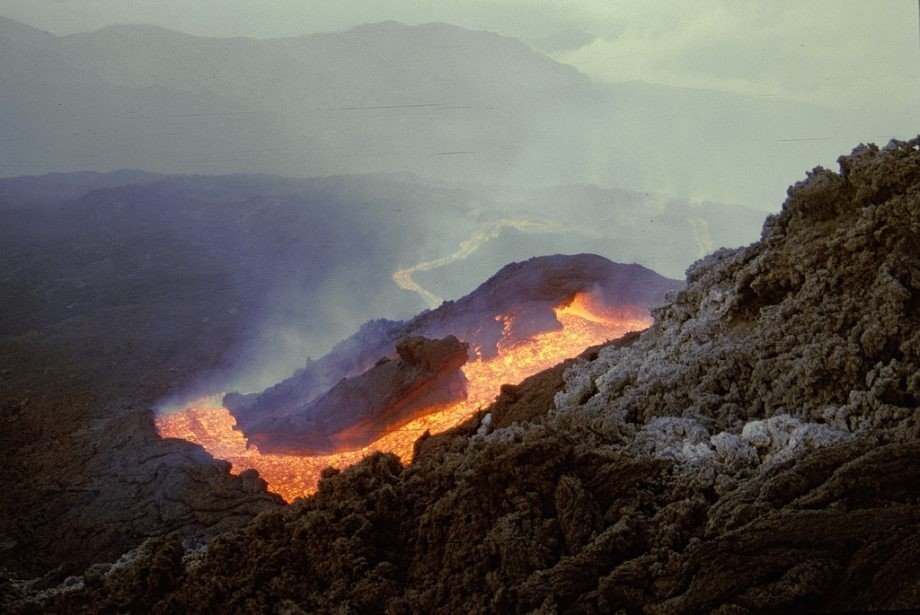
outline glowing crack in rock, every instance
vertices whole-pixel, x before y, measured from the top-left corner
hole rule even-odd
[[[652,321],[645,309],[608,310],[588,293],[579,293],[569,304],[556,307],[555,315],[562,328],[541,332],[523,341],[508,344],[499,341],[497,356],[487,360],[475,355],[462,369],[469,382],[467,400],[456,404],[429,408],[423,415],[396,429],[379,435],[371,444],[360,449],[313,456],[264,454],[255,446],[247,446],[245,435],[235,429],[236,420],[220,403],[219,396],[203,400],[179,412],[156,417],[156,425],[161,436],[179,438],[199,444],[215,457],[229,461],[235,474],[254,467],[268,483],[269,489],[289,501],[315,492],[321,472],[327,467],[342,468],[355,463],[374,451],[393,452],[405,463],[411,462],[415,442],[424,432],[439,433],[456,426],[493,401],[503,384],[513,384],[578,354],[588,347],[620,337],[629,331],[645,329]],[[512,316],[499,314],[494,317],[503,321],[508,331]]]

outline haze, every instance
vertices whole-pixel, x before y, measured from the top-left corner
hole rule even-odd
[[[147,24],[204,37],[256,37],[261,43],[228,38],[218,43],[146,30],[144,35],[116,30],[56,39],[65,68],[37,64],[36,42],[4,52],[13,116],[0,118],[0,139],[15,144],[0,156],[0,176],[130,167],[169,173],[263,172],[295,176],[405,171],[429,178],[536,187],[577,182],[663,193],[683,198],[737,203],[767,211],[778,208],[787,185],[816,164],[831,166],[838,155],[858,143],[914,136],[920,126],[920,62],[917,4],[908,0],[866,3],[828,1],[747,3],[710,0],[675,6],[622,0],[572,3],[507,0],[496,2],[301,2],[65,0],[2,0],[0,15],[61,35],[94,31],[115,24]],[[537,52],[523,62],[518,48],[479,36],[402,28],[402,24],[443,22],[518,38]],[[345,43],[302,36],[310,33],[340,32],[369,22]],[[72,82],[82,91],[47,92],[47,85]],[[235,120],[215,127],[214,114]],[[591,82],[561,70],[573,66]],[[465,83],[449,72],[462,65]],[[100,82],[91,84],[82,73],[93,72]],[[113,83],[129,89],[108,93]],[[557,69],[538,58],[556,60]],[[237,54],[227,67],[218,63]]]
[[[709,250],[755,241],[766,212],[779,210],[789,186],[816,165],[834,166],[836,158],[859,143],[911,138],[920,131],[920,56],[917,3],[906,0],[861,3],[828,1],[749,3],[708,0],[675,6],[622,0],[571,3],[510,0],[482,2],[297,2],[78,0],[0,0],[0,177],[125,169],[178,175],[252,173],[298,178],[331,178],[290,201],[327,204],[295,210],[305,218],[283,224],[268,216],[264,229],[299,229],[295,244],[316,245],[320,220],[342,245],[369,249],[369,239],[353,240],[357,228],[382,245],[374,259],[356,254],[338,276],[331,265],[297,275],[279,273],[265,291],[264,328],[253,337],[317,340],[308,352],[333,344],[372,317],[404,317],[468,292],[509,261],[556,252],[592,251],[620,262],[636,262],[675,278]],[[274,180],[223,178],[207,188],[209,212],[252,181],[251,197],[265,201],[294,194]],[[121,185],[117,176],[82,180],[37,178],[47,192],[71,180],[86,189]],[[167,182],[187,199],[200,188],[175,177]],[[484,248],[468,258],[463,248],[484,236]],[[96,194],[100,209],[118,199]],[[302,331],[308,315],[317,321],[313,331]],[[301,362],[307,350],[284,353]],[[144,202],[158,202],[139,187]]]
[[[508,0],[441,2],[386,0],[371,3],[357,0],[330,2],[214,0],[160,0],[154,3],[134,0],[2,0],[0,14],[58,34],[86,32],[114,24],[150,24],[202,36],[274,38],[348,29],[358,24],[394,20],[409,24],[445,22],[473,29],[493,31],[521,39],[558,60],[572,65],[595,80],[612,82],[636,79],[679,86],[708,88],[764,96],[778,96],[844,106],[906,109],[918,103],[918,63],[917,4],[911,0],[883,0],[872,2],[822,0],[740,3],[727,0],[699,0],[689,3],[650,3],[639,0],[595,0],[575,3],[556,1]]]

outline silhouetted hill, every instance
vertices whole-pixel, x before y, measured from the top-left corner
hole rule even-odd
[[[116,187],[131,184],[148,184],[163,178],[163,175],[133,170],[121,170],[108,173],[102,173],[91,171],[67,173],[51,173],[39,176],[27,175],[0,180],[0,208],[7,209],[53,203],[74,199],[94,190]]]

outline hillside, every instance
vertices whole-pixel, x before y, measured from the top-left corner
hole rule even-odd
[[[920,397],[920,254],[920,140],[862,147],[840,160],[839,173],[818,168],[791,189],[781,213],[767,220],[761,241],[747,248],[718,251],[689,270],[686,288],[657,310],[652,328],[507,390],[492,411],[499,420],[490,424],[474,421],[446,435],[419,441],[416,462],[404,468],[393,456],[375,455],[345,472],[328,472],[316,497],[259,517],[244,530],[220,536],[206,550],[185,552],[176,538],[155,539],[116,567],[98,567],[39,604],[56,609],[267,611],[273,605],[292,612],[377,611],[556,612],[810,612],[911,608],[920,604],[920,477],[915,459],[920,450],[917,408]],[[509,423],[500,419],[511,414],[528,418]]]

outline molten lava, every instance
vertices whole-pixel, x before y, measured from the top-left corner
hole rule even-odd
[[[267,481],[270,489],[289,501],[315,492],[321,471],[328,467],[342,468],[355,463],[374,451],[394,452],[405,464],[411,460],[415,441],[425,432],[440,433],[457,425],[494,400],[502,384],[515,383],[580,353],[587,347],[620,337],[629,331],[644,329],[652,322],[645,309],[611,310],[590,293],[580,293],[567,305],[557,307],[554,312],[562,328],[540,333],[522,342],[508,343],[499,342],[497,356],[487,360],[475,355],[462,369],[469,382],[467,400],[453,405],[430,408],[424,415],[397,429],[382,434],[365,448],[318,456],[263,454],[254,446],[247,447],[245,436],[235,428],[236,420],[227,409],[223,408],[216,397],[196,403],[182,411],[157,417],[156,422],[160,436],[180,438],[199,444],[215,457],[230,461],[234,474],[253,467]],[[505,331],[509,331],[513,316],[497,314],[496,319],[503,321]]]

